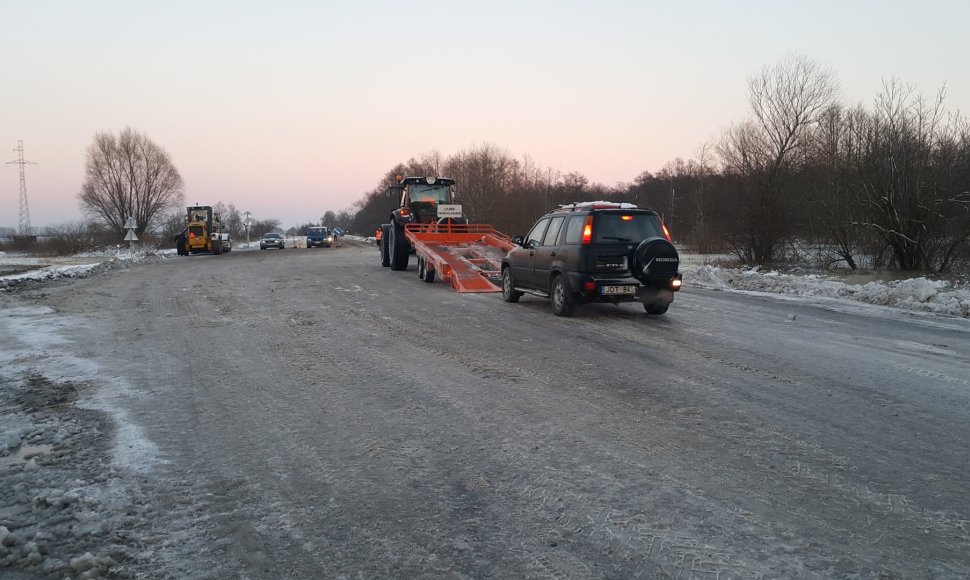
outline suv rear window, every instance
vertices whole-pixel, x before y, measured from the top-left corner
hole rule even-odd
[[[577,244],[581,242],[582,231],[585,223],[585,216],[572,216],[567,225],[565,240],[565,243],[570,244]]]
[[[638,243],[644,239],[656,237],[664,237],[659,220],[656,216],[644,213],[629,213],[611,212],[596,214],[593,230],[593,243],[628,243],[633,242]]]

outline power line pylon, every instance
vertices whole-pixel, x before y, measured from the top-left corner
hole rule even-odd
[[[23,141],[19,140],[17,149],[13,150],[18,153],[18,159],[13,161],[7,162],[7,164],[18,164],[20,169],[20,201],[19,236],[31,236],[28,202],[27,197],[24,165],[37,163],[25,160],[23,154]]]

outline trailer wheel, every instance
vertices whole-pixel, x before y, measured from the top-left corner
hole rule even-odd
[[[404,231],[404,227],[396,222],[392,222],[391,227],[390,253],[391,265],[391,269],[397,271],[402,271],[407,269],[410,250],[410,246],[405,238]]]
[[[435,276],[435,270],[428,267],[427,260],[419,256],[417,260],[417,270],[419,279],[420,279],[428,283],[434,282]]]
[[[426,260],[422,258],[419,258],[419,278],[420,278],[427,283],[433,283],[435,279],[435,271],[433,268],[429,268]]]
[[[381,224],[382,238],[378,241],[381,257],[381,267],[390,267],[389,239],[390,233],[389,234],[390,226],[387,224]]]

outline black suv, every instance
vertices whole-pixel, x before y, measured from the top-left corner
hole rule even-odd
[[[665,314],[681,284],[681,276],[678,272],[679,256],[660,217],[653,211],[638,208],[633,204],[605,202],[585,202],[562,206],[539,219],[525,238],[517,236],[511,240],[519,246],[510,251],[502,261],[502,295],[506,302],[517,302],[524,292],[550,298],[553,311],[558,316],[570,316],[577,303],[641,301],[648,314]]]

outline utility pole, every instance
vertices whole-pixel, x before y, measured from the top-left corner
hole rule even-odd
[[[667,224],[672,227],[674,212],[675,189],[672,183],[671,185],[670,209],[670,215]]]
[[[20,184],[19,235],[23,237],[27,237],[31,236],[31,232],[26,187],[24,165],[29,164],[36,164],[36,163],[24,160],[23,151],[23,141],[19,140],[17,149],[13,150],[18,153],[18,159],[13,161],[7,162],[7,164],[17,164],[20,166],[19,171]]]

